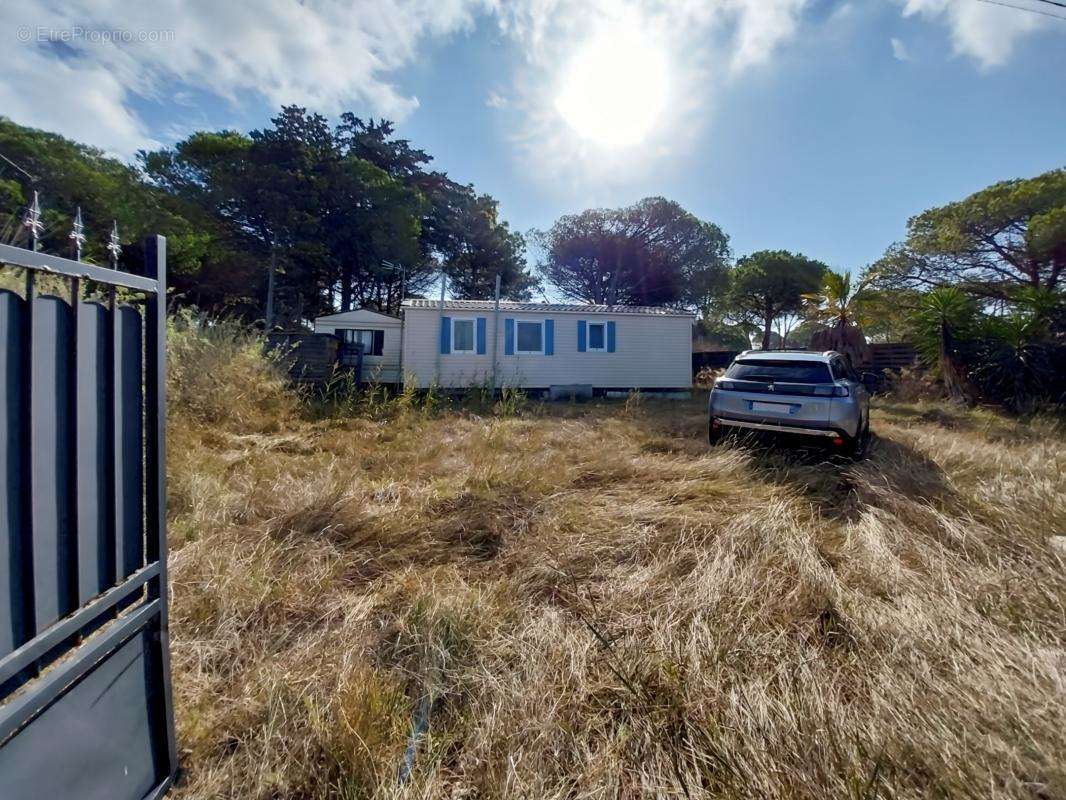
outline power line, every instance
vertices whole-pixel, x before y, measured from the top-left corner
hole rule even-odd
[[[1060,0],[1034,0],[1037,2],[1042,2],[1051,5],[1063,8],[1066,8],[1066,2],[1060,2]]]
[[[23,174],[32,182],[36,182],[37,178],[31,174],[25,169],[2,153],[0,153],[0,158],[5,162]]]
[[[1066,16],[1061,15],[1023,6],[1013,4],[999,0],[977,0],[980,2],[1032,13],[1064,21],[1066,21]],[[1046,2],[1051,5],[1060,6],[1066,8],[1066,4],[1052,1],[1054,0],[1036,0],[1040,2]]]

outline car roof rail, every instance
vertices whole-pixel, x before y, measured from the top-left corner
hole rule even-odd
[[[785,348],[762,348],[756,349],[754,348],[742,351],[738,355],[765,353],[806,353],[814,355],[825,355],[835,353],[835,351],[816,351],[809,348],[793,347],[787,347]]]

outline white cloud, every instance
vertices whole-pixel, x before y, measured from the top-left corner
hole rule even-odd
[[[987,69],[1005,64],[1019,40],[1039,28],[1039,16],[1019,9],[971,0],[898,0],[903,6],[903,15],[907,17],[918,15],[924,18],[944,22],[949,26],[954,51],[958,54],[974,58],[982,68]]]
[[[735,49],[732,62],[734,69],[738,70],[768,61],[774,51],[784,42],[792,38],[798,26],[800,15],[808,0],[734,0],[734,2],[722,4],[724,13],[736,15]]]
[[[900,39],[893,36],[890,40],[893,56],[896,59],[900,61],[910,61],[911,57],[906,44]]]
[[[480,19],[493,16],[505,39],[523,56],[524,64],[486,95],[486,106],[517,110],[524,150],[542,175],[548,163],[567,175],[574,164],[615,180],[641,169],[646,173],[692,143],[715,106],[717,91],[755,69],[764,68],[802,30],[804,10],[815,0],[229,0],[158,0],[136,3],[125,0],[19,0],[0,8],[0,35],[9,37],[0,79],[0,112],[19,122],[56,131],[123,156],[155,146],[188,125],[205,127],[205,120],[185,105],[190,99],[210,93],[230,102],[233,113],[246,104],[301,104],[328,115],[354,107],[399,120],[418,106],[418,100],[397,83],[397,71],[416,60],[427,41],[468,30]],[[604,155],[566,130],[556,106],[562,74],[578,49],[605,27],[622,19],[636,19],[648,42],[667,56],[669,103],[637,159],[631,151]],[[1019,39],[1037,28],[1039,16],[971,0],[895,0],[903,14],[949,24],[954,48],[988,68],[1005,62]],[[84,31],[129,31],[133,41],[102,41],[83,34],[62,43],[36,41],[39,31],[71,32],[77,25]],[[158,129],[150,128],[136,111],[139,96],[174,108],[173,118]],[[837,5],[828,20],[857,11],[853,3]],[[909,59],[904,42],[891,39],[894,56]],[[21,42],[23,28],[32,32],[34,41]],[[141,42],[138,34],[154,32],[156,37]]]
[[[517,137],[534,174],[557,182],[562,191],[570,191],[580,184],[627,182],[640,175],[649,175],[671,157],[691,146],[716,102],[717,89],[770,61],[774,54],[796,35],[809,0],[512,0],[499,8],[500,29],[523,48],[527,66],[518,70],[509,99],[511,105],[523,109],[525,118]],[[669,83],[663,90],[668,101],[646,141],[627,149],[605,149],[574,135],[561,116],[556,102],[576,53],[603,37],[604,29],[624,30],[638,28],[647,45],[666,55]]]
[[[503,34],[524,55],[526,66],[513,76],[513,84],[495,87],[485,101],[492,108],[511,107],[527,112],[526,139],[538,154],[559,156],[560,166],[576,157],[587,161],[583,146],[562,136],[554,103],[561,65],[598,27],[622,15],[636,15],[650,39],[671,59],[671,107],[661,126],[674,126],[669,144],[654,141],[645,153],[665,153],[685,145],[681,131],[692,136],[714,99],[712,88],[764,63],[795,34],[807,0],[231,0],[157,0],[148,4],[121,0],[23,0],[0,9],[0,29],[12,38],[0,79],[0,110],[19,122],[56,131],[128,158],[136,149],[156,147],[188,123],[203,125],[185,104],[198,93],[214,94],[238,109],[245,103],[301,104],[328,115],[356,106],[401,121],[419,102],[396,83],[395,72],[415,60],[426,40],[470,29],[479,16],[494,14]],[[174,107],[175,118],[156,131],[137,115],[137,97]],[[132,40],[106,40],[112,31],[128,31]],[[22,30],[32,31],[32,41],[22,42]]]
[[[135,95],[165,101],[164,91],[177,89],[176,103],[180,104],[184,86],[207,90],[234,103],[251,94],[275,107],[285,103],[300,103],[330,115],[360,102],[379,114],[400,120],[419,103],[392,83],[391,73],[414,59],[424,38],[448,35],[471,26],[477,13],[490,7],[491,0],[232,0],[159,0],[135,3],[118,0],[69,0],[61,5],[47,0],[6,3],[0,15],[0,31],[11,39],[5,50],[5,67],[0,77],[0,109],[21,123],[52,129],[123,155],[157,144],[130,107]]]
[[[0,81],[0,112],[19,123],[66,135],[78,141],[96,146],[111,154],[127,156],[139,149],[159,146],[140,119],[125,106],[127,92],[121,81],[102,66],[75,66],[29,49],[7,60]]]

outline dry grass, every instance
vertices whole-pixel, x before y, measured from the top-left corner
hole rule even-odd
[[[410,405],[372,419],[305,421],[289,413],[273,428],[247,411],[210,425],[180,405],[172,427],[173,655],[183,782],[175,795],[185,798],[529,797],[568,798],[661,796],[740,798],[1066,797],[1066,713],[1064,709],[1066,561],[1048,534],[1066,532],[1066,436],[1050,417],[1012,423],[989,412],[886,403],[873,416],[877,440],[869,460],[844,466],[705,445],[702,401],[521,408],[514,416],[460,409],[425,413]]]

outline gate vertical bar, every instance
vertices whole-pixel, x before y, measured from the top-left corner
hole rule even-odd
[[[166,535],[166,279],[166,239],[159,235],[144,240],[144,275],[157,281],[157,292],[146,297],[145,346],[146,417],[145,422],[146,448],[146,562],[159,561],[159,574],[148,584],[148,600],[160,599],[159,632],[167,743],[169,762],[167,772],[173,775],[178,765],[174,723],[170,667],[167,552]]]
[[[118,580],[127,578],[143,565],[145,555],[146,493],[144,434],[145,423],[143,398],[146,379],[143,363],[144,343],[144,322],[139,308],[123,304],[116,308],[114,353],[115,365],[114,429],[116,486],[115,503],[115,553]]]
[[[112,521],[111,452],[111,435],[110,316],[105,307],[96,302],[81,303],[79,314],[77,366],[78,411],[77,434],[79,439],[77,457],[79,580],[79,602],[83,604],[115,584],[117,579],[114,567],[114,526]]]
[[[72,377],[69,370],[69,351],[71,347],[71,309],[64,298],[52,296],[34,298],[31,337],[31,370],[29,378],[33,386],[33,399],[29,411],[30,478],[33,482],[33,492],[29,508],[33,534],[31,544],[35,601],[35,632],[42,631],[77,608],[74,561],[73,518],[71,482],[71,403]]]
[[[0,291],[0,373],[3,377],[3,389],[0,395],[0,422],[6,434],[0,438],[0,556],[0,658],[6,656],[28,640],[31,616],[30,571],[25,565],[30,546],[25,540],[27,512],[22,489],[24,451],[28,440],[24,399],[25,376],[23,351],[26,347],[25,304],[21,297],[10,291]],[[0,677],[0,696],[7,694],[4,680]]]
[[[83,601],[80,596],[81,548],[79,478],[80,441],[78,413],[79,391],[79,374],[78,370],[81,299],[81,284],[79,278],[75,277],[69,280],[70,298],[70,337],[67,358],[69,389],[67,413],[69,417],[68,439],[65,446],[69,452],[68,469],[68,502],[70,518],[70,552],[69,559],[71,572],[72,610],[80,606]],[[77,260],[80,261],[80,244],[77,249]],[[78,214],[78,225],[80,225],[80,208]]]
[[[27,268],[25,278],[24,301],[24,312],[22,316],[21,359],[21,411],[24,418],[19,422],[23,428],[21,435],[20,466],[21,479],[20,484],[21,531],[23,579],[23,615],[24,620],[23,635],[27,642],[36,635],[37,600],[34,588],[33,524],[32,505],[35,486],[32,473],[31,409],[33,404],[35,387],[32,375],[32,336],[34,325],[34,301],[36,297],[35,271]],[[24,677],[29,678],[38,674],[38,668],[34,665],[26,669]],[[34,251],[36,246],[34,237]]]

